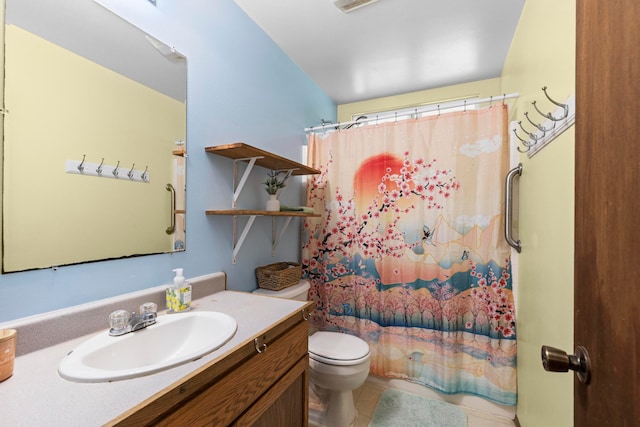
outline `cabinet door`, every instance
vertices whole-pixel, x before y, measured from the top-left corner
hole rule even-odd
[[[261,354],[257,354],[243,362],[227,375],[223,377],[188,401],[181,403],[179,407],[162,418],[156,425],[171,427],[178,425],[201,426],[205,425],[224,426],[231,424],[266,393],[291,373],[292,368],[298,364],[300,360],[308,360],[308,327],[306,322],[301,322],[269,345],[267,349]]]
[[[233,425],[237,427],[249,426],[254,427],[299,427],[308,425],[308,356],[305,356],[279,381],[240,417]]]

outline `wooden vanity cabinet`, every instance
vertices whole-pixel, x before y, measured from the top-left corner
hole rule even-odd
[[[293,314],[249,342],[244,343],[222,358],[214,360],[106,425],[121,426],[267,426],[290,427],[308,426],[308,393],[309,379],[308,356],[308,326],[304,318],[311,308],[312,303],[308,303],[301,312]]]

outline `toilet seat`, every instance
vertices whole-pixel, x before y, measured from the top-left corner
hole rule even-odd
[[[309,357],[314,360],[323,363],[331,365],[342,366],[357,365],[367,360],[370,356],[370,352],[368,344],[363,340],[355,336],[343,333],[320,331],[309,337]]]

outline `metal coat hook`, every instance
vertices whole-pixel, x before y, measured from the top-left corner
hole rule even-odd
[[[521,121],[517,121],[518,124],[524,133],[525,132],[531,139],[536,140],[537,140],[541,137],[539,137],[535,134],[527,131],[522,125],[522,123]]]
[[[554,117],[549,114],[549,118],[553,120],[557,121],[565,119],[568,115],[569,111],[569,108],[567,104],[557,102],[550,97],[547,92],[547,88],[545,85],[542,89],[547,99],[552,103],[562,108],[563,110],[563,115],[561,118],[557,119],[553,118]]]
[[[525,112],[524,114],[526,118],[529,122],[531,124],[535,127],[540,131],[543,132],[543,136],[548,130],[554,129],[552,128],[555,127],[555,123],[554,121],[554,125],[551,129],[547,129],[540,125],[533,122],[529,117],[529,116],[528,112]]]
[[[85,172],[84,171],[84,164],[86,155],[83,154],[83,158],[81,163],[77,166],[78,171],[81,173]]]
[[[522,153],[524,153],[528,152],[530,148],[533,144],[529,141],[525,140],[518,135],[516,129],[512,129],[512,130],[517,139],[521,141],[524,146],[528,148],[527,149],[523,151],[523,149],[522,151],[518,145],[517,149],[518,151]]]
[[[118,161],[116,166],[112,172],[112,173],[114,177],[118,177],[119,172],[118,172],[120,161]]]
[[[467,100],[464,100],[464,106],[463,113],[466,113],[467,105]]]
[[[148,170],[148,166],[146,166],[144,171],[141,175],[141,179],[144,181],[147,181],[148,177],[148,173],[147,175]]]
[[[536,101],[533,101],[532,104],[537,112],[544,117],[551,120],[555,122],[564,120],[567,118],[569,111],[569,105],[557,102],[551,98],[549,96],[546,90],[547,88],[545,85],[542,89],[547,99],[555,105],[561,107],[563,110],[562,117],[557,118],[551,113],[545,113],[540,110],[537,106]]]
[[[104,157],[103,157],[100,164],[96,169],[96,174],[97,172],[98,176],[102,176],[102,173],[103,169],[102,169],[104,161]]]
[[[438,116],[442,115],[441,114],[440,106],[438,103],[437,108],[438,112]]]
[[[492,108],[492,98],[494,97],[490,96],[489,104],[489,108]]]
[[[132,180],[134,179],[134,175],[133,173],[135,165],[135,162],[132,166],[132,167],[128,173],[127,172],[127,176],[128,176],[130,180]]]

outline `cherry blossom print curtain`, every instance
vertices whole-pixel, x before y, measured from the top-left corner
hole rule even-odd
[[[310,319],[317,329],[346,332],[364,339],[371,348],[371,373],[379,376],[404,379],[450,394],[461,393],[477,395],[501,404],[516,405],[516,360],[515,319],[510,262],[510,249],[504,239],[504,204],[503,181],[508,171],[507,106],[493,106],[487,108],[323,133],[313,133],[308,135],[308,164],[322,171],[310,181],[307,190],[307,204],[323,216],[304,220],[302,259],[304,275],[311,282],[310,297],[317,306]]]

